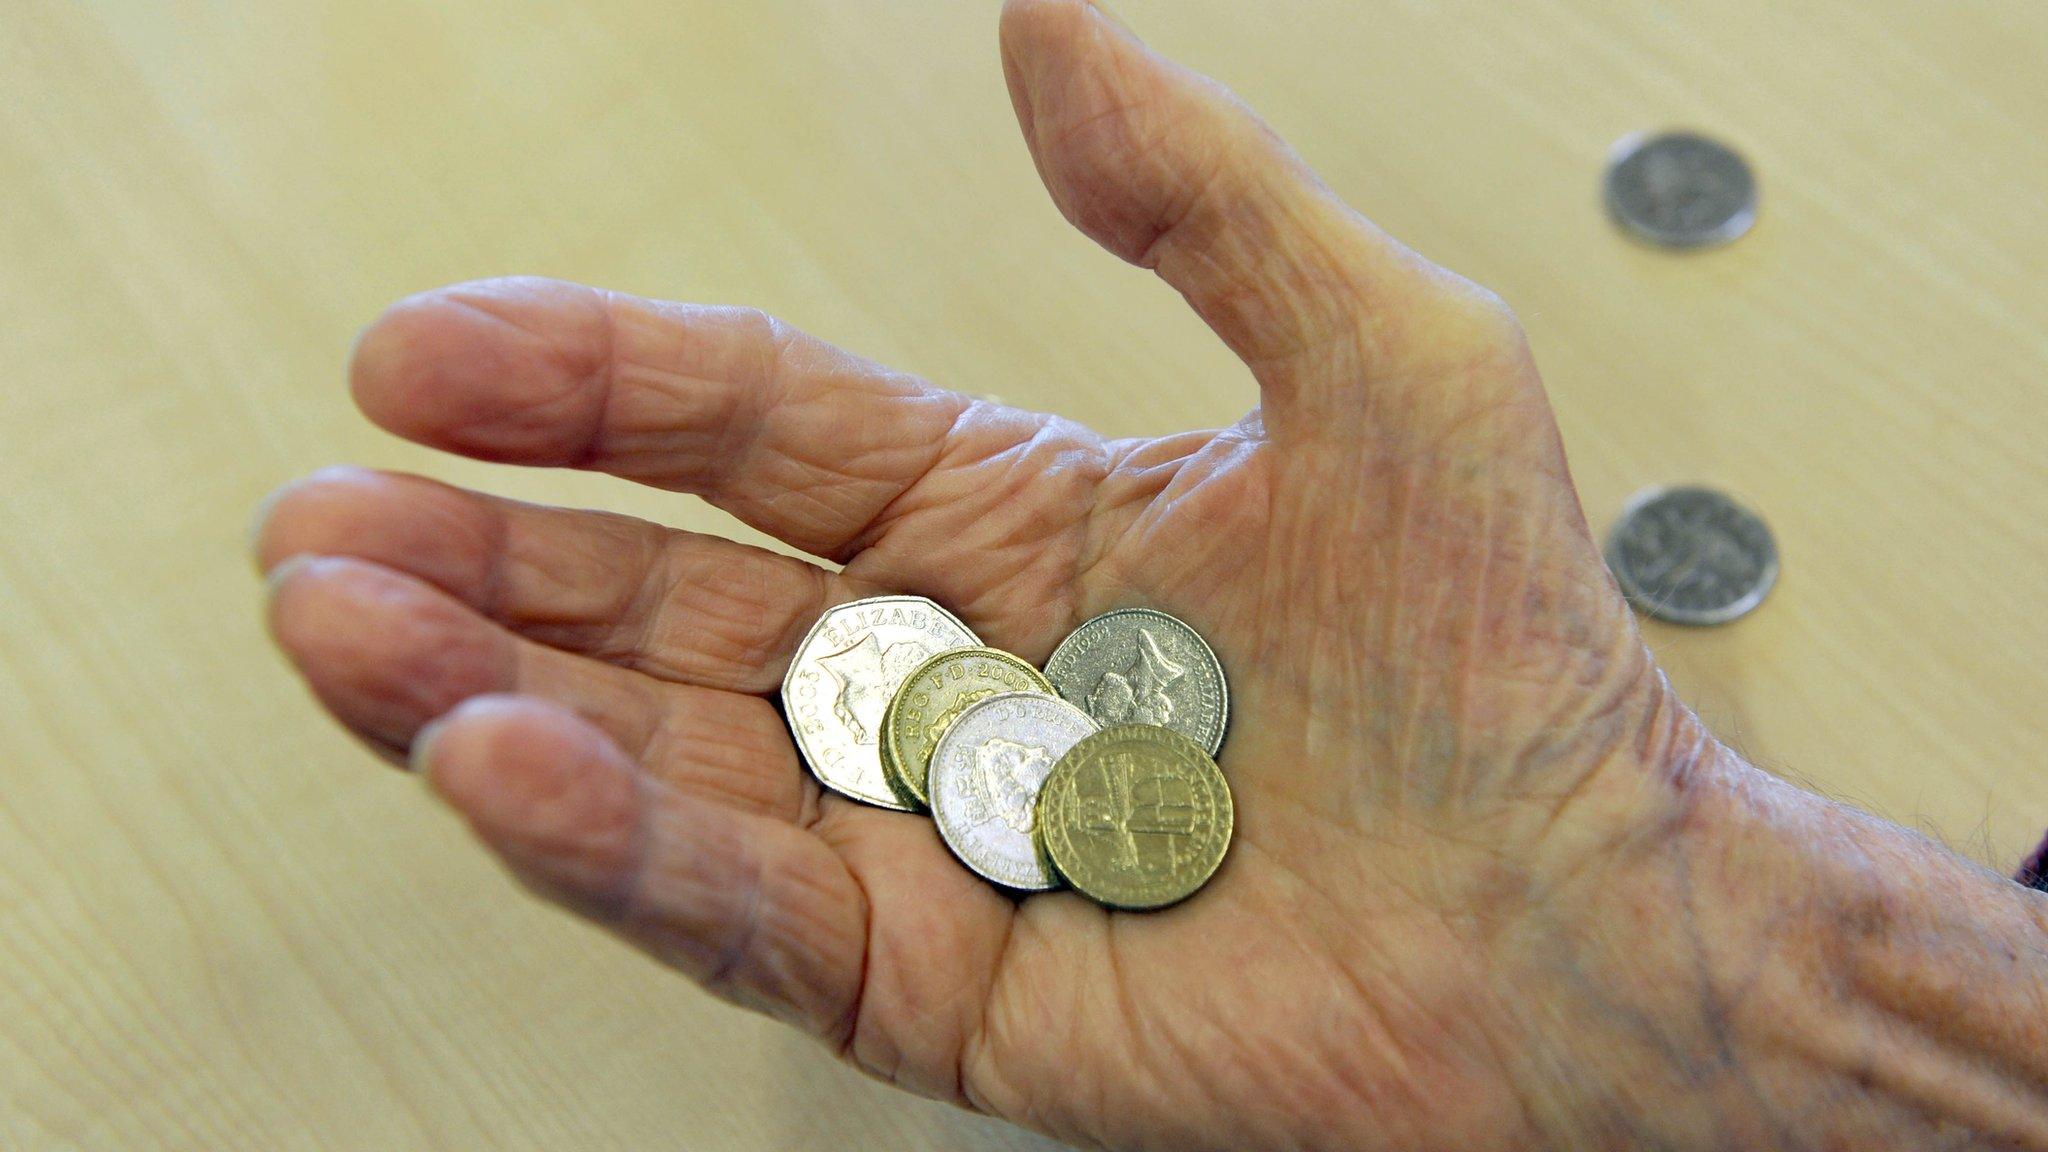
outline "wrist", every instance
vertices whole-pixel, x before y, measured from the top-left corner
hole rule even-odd
[[[1552,1146],[1577,1148],[1974,1147],[1977,1140],[2047,1147],[2048,1032],[2038,1021],[2048,990],[2041,976],[2045,901],[1902,829],[1820,799],[1756,770],[1708,737],[1688,715],[1640,763],[1605,773],[1573,821],[1589,855],[1549,895],[1520,948],[1518,1070],[1534,1123]]]

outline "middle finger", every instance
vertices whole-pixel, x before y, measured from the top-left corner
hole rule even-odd
[[[257,562],[267,573],[293,554],[342,555],[368,560],[432,584],[527,639],[679,683],[757,694],[772,692],[779,683],[796,644],[826,606],[874,592],[861,582],[798,559],[711,536],[686,532],[615,514],[538,506],[469,491],[416,476],[336,467],[287,486],[274,498],[257,530]]]

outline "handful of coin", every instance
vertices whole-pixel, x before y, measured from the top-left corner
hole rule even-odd
[[[1234,815],[1230,790],[1214,759],[1228,721],[1228,691],[1220,662],[1198,632],[1175,617],[1149,609],[1119,609],[1084,622],[1061,642],[1042,671],[1015,655],[983,645],[961,621],[923,597],[886,595],[828,609],[799,646],[783,685],[784,710],[805,763],[824,785],[857,801],[908,812],[929,812],[944,842],[967,867],[991,882],[1025,893],[1067,886],[1106,906],[1127,909],[1161,908],[1192,895],[1216,872],[1228,848]]]

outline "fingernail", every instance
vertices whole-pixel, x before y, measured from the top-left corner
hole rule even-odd
[[[273,489],[261,499],[255,507],[251,520],[248,526],[246,547],[249,554],[260,566],[261,560],[259,552],[263,531],[271,513],[285,494],[295,487],[296,483],[283,485]]]
[[[408,771],[424,780],[431,770],[433,742],[446,727],[446,717],[428,723],[415,734],[408,752]]]
[[[1100,0],[1088,0],[1091,7],[1100,16],[1115,27],[1135,39],[1137,34],[1127,22]]]
[[[308,555],[301,554],[288,557],[273,567],[265,577],[266,595],[274,597],[283,584],[295,573],[310,564],[314,558]]]

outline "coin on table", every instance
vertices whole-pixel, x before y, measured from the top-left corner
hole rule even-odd
[[[1232,836],[1234,813],[1230,790],[1219,768],[1201,747],[1173,730],[1136,724],[1107,728],[1080,741],[1063,756],[1041,791],[1037,818],[1040,849],[1060,877],[1082,894],[1106,906],[1135,910],[1162,907],[1186,898],[1207,882],[1221,864]]]
[[[1190,626],[1169,614],[1149,609],[1119,609],[1093,618],[1080,625],[1058,646],[1046,663],[1045,674],[1062,696],[1107,726],[1131,723],[1158,725],[1182,733],[1213,755],[1221,746],[1228,718],[1228,690],[1222,666],[1205,640]]]
[[[931,814],[943,839],[959,859],[984,878],[1013,889],[1042,890],[1058,884],[1038,851],[1033,834],[1040,788],[1065,752],[1100,727],[1090,716],[1055,696],[1038,691],[1004,693],[984,698],[965,709],[940,737],[930,757],[928,783]]]
[[[1779,571],[1778,551],[1769,528],[1757,515],[1715,489],[1689,486],[1650,489],[1632,498],[1610,534],[1606,549],[1607,563],[1628,600],[1642,613],[1679,624],[1710,625],[1730,622],[1753,610],[1772,588]]]
[[[943,651],[924,662],[905,679],[893,697],[884,716],[881,749],[885,772],[898,798],[919,811],[928,806],[926,782],[929,759],[938,739],[970,705],[999,693],[1032,692],[1056,696],[1053,686],[1035,667],[1008,652],[982,647]]]
[[[851,602],[826,610],[798,647],[782,686],[783,706],[797,745],[813,773],[828,787],[854,799],[885,807],[905,809],[885,780],[879,750],[884,714],[899,685],[912,670],[940,651],[979,646],[979,640],[965,625],[931,600],[914,596],[883,596]]]
[[[1727,243],[1746,233],[1757,219],[1757,185],[1747,162],[1731,148],[1715,140],[1689,132],[1668,132],[1654,135],[1633,135],[1618,141],[1611,152],[1605,179],[1605,200],[1610,213],[1621,226],[1644,240],[1666,247],[1691,248]]]

